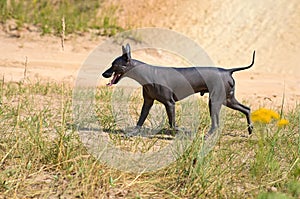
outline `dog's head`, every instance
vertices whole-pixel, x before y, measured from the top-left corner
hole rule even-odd
[[[121,56],[117,58],[112,62],[112,66],[101,75],[106,78],[111,78],[109,77],[113,76],[112,80],[106,85],[108,85],[110,86],[114,84],[117,84],[119,81],[127,71],[129,71],[132,66],[131,63],[131,53],[130,46],[131,45],[127,44],[126,47],[122,46],[122,52],[123,52],[122,56]]]

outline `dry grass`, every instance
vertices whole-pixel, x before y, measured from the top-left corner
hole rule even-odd
[[[167,167],[154,172],[146,173],[128,173],[111,168],[97,160],[87,152],[72,124],[72,89],[63,84],[34,82],[6,83],[2,81],[0,85],[0,124],[1,128],[0,141],[0,198],[136,198],[274,198],[300,198],[300,164],[299,160],[300,148],[299,134],[300,112],[300,106],[283,113],[290,123],[285,128],[281,128],[274,124],[255,124],[254,134],[250,137],[241,136],[247,134],[244,116],[237,112],[227,110],[222,136],[212,151],[204,159],[199,153],[202,141],[200,135],[191,146],[178,160]],[[96,96],[98,118],[106,129],[115,129],[114,122],[109,101],[111,94],[110,88],[100,87]],[[199,116],[201,126],[199,134],[206,131],[209,125],[209,118],[205,112]],[[123,141],[121,137],[115,137],[115,143],[120,146],[125,145],[130,146],[130,140]],[[145,142],[144,146],[151,146],[152,139],[140,139],[140,142]],[[200,107],[207,111],[206,104],[200,101]]]
[[[63,1],[47,1],[45,0],[35,1],[2,0],[0,3],[0,22],[5,24],[7,20],[15,20],[18,31],[29,24],[36,26],[39,31],[43,34],[54,34],[60,36],[63,30],[66,35],[73,33],[86,32],[91,29],[98,30],[97,33],[102,35],[111,36],[118,32],[122,29],[116,22],[115,12],[117,11],[115,6],[111,6],[103,7],[103,1],[96,0],[84,1],[77,1],[73,0]],[[101,15],[98,14],[99,10],[102,11]]]

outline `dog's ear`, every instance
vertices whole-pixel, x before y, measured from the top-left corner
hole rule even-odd
[[[128,43],[125,48],[123,45],[122,48],[123,56],[127,56],[126,57],[128,60],[131,59],[131,53],[130,46]]]
[[[122,51],[123,55],[127,54],[126,49],[122,44]]]

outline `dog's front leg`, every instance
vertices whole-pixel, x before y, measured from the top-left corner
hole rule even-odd
[[[144,101],[141,112],[139,119],[137,123],[137,128],[140,128],[143,124],[148,115],[150,110],[152,106],[154,101],[153,99],[145,98],[144,97]]]
[[[170,127],[173,128],[177,127],[175,125],[175,102],[168,102],[164,104],[165,106],[168,118]]]
[[[153,99],[145,98],[144,97],[144,101],[141,112],[139,119],[135,128],[126,134],[127,137],[130,137],[138,135],[142,132],[140,131],[143,124],[148,115],[150,110],[152,106],[154,101]]]

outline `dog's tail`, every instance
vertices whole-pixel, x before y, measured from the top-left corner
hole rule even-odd
[[[232,74],[234,72],[247,69],[251,68],[253,66],[255,58],[255,52],[254,50],[253,55],[252,62],[249,66],[236,68],[228,69],[228,71]]]

